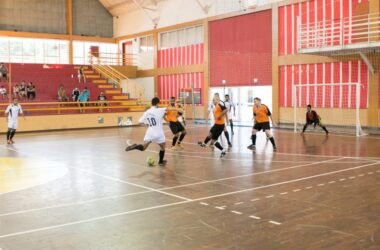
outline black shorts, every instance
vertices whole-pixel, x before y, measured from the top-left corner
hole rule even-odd
[[[177,121],[178,122],[170,122],[169,126],[171,131],[172,131],[173,134],[176,134],[184,131],[185,129],[181,123]]]
[[[217,140],[222,133],[223,133],[225,127],[224,123],[223,125],[215,124],[214,124],[210,131],[211,135],[212,135],[211,138],[213,140]]]
[[[253,128],[254,129],[258,131],[264,130],[263,131],[265,132],[266,130],[270,130],[270,123],[268,122],[264,122],[260,123],[256,123]]]

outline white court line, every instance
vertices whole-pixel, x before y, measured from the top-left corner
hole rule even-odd
[[[210,204],[203,202],[198,203],[205,206],[208,206]]]
[[[172,203],[161,205],[155,206],[139,209],[127,211],[125,212],[112,214],[99,217],[96,217],[88,219],[82,220],[51,226],[44,227],[18,232],[2,235],[0,235],[0,239],[2,239],[16,236],[28,234],[37,232],[50,230],[69,226],[81,224],[91,222],[93,222],[106,219],[113,218],[125,215],[138,213],[139,212],[148,211],[162,208],[184,204],[192,202],[193,201],[181,201],[179,202]]]
[[[332,184],[336,182],[337,181],[330,181],[329,184]]]
[[[272,170],[265,171],[254,173],[229,177],[212,180],[186,184],[173,187],[169,187],[160,189],[161,190],[168,190],[178,188],[191,186],[204,184],[209,183],[217,182],[227,180],[235,179],[245,177],[260,175],[270,173],[285,171],[291,169],[299,168],[319,164],[327,163],[333,161],[340,160],[340,158],[336,159],[334,159],[306,164],[298,165],[290,167],[283,168]]]
[[[293,192],[298,192],[302,190],[300,189],[297,189],[293,190]]]
[[[369,175],[373,174],[373,172],[368,172],[368,176]]]
[[[281,225],[282,223],[275,221],[269,221],[269,223],[276,225]]]
[[[275,195],[271,195],[264,197],[268,199],[270,198],[273,198],[274,196]]]
[[[2,235],[0,235],[0,239],[11,237],[43,231],[65,227],[75,225],[91,222],[97,221],[105,219],[112,218],[129,214],[132,214],[140,212],[153,210],[162,208],[184,204],[205,200],[213,198],[227,196],[233,194],[241,193],[253,190],[261,189],[296,182],[319,177],[348,171],[367,167],[375,165],[380,164],[380,162],[375,162],[377,163],[368,164],[337,171],[329,172],[323,174],[315,175],[283,182],[275,183],[257,187],[238,191],[232,192],[216,195],[205,197],[188,201],[183,201],[161,205],[144,208],[140,209],[132,210],[120,213],[112,214],[109,215],[82,220],[51,226],[33,229],[19,232]],[[277,221],[271,221],[276,222]]]
[[[360,174],[357,176],[361,177],[365,176],[365,174]]]
[[[309,186],[304,189],[312,189],[314,187],[311,186]]]
[[[236,202],[238,203],[234,203],[234,205],[239,205],[245,203],[243,202]]]
[[[261,198],[257,198],[255,199],[251,199],[252,202],[259,201],[260,199]]]
[[[242,190],[234,191],[217,195],[210,196],[194,199],[194,201],[199,201],[214,198],[226,196],[234,194],[242,193],[255,190],[271,187],[297,182],[315,178],[323,176],[326,176],[338,173],[346,172],[349,171],[363,168],[371,166],[380,164],[380,162],[375,162],[377,163],[373,163],[345,169],[334,171],[324,173],[305,177],[282,182],[255,187]]]
[[[280,195],[285,195],[289,193],[287,192],[284,192],[280,193]]]
[[[225,207],[214,206],[216,207],[214,208],[221,210],[225,210]]]
[[[260,220],[262,218],[260,217],[251,215],[250,217],[249,215],[249,218],[256,219],[256,220]]]
[[[233,211],[230,212],[236,214],[241,215],[242,213],[243,212],[236,211],[233,210]]]
[[[322,183],[320,184],[316,185],[318,186],[324,186],[326,184]]]
[[[20,214],[24,213],[40,211],[42,210],[60,208],[72,206],[81,205],[93,202],[101,201],[111,199],[115,199],[141,194],[154,192],[149,190],[150,191],[145,191],[130,193],[119,195],[111,196],[100,198],[83,201],[81,201],[70,203],[61,204],[57,205],[49,206],[38,208],[22,210],[6,213],[0,214],[0,217],[12,215]]]
[[[341,178],[343,179],[339,179],[339,181],[345,181],[347,179],[345,178]]]

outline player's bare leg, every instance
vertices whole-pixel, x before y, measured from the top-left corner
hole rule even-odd
[[[265,132],[267,137],[271,141],[273,148],[274,151],[278,150],[277,149],[273,135],[272,135],[270,130],[266,130]]]
[[[182,142],[185,137],[187,133],[187,132],[185,129],[183,132],[182,130],[180,137],[179,135],[179,139],[177,145],[180,149],[183,149]]]

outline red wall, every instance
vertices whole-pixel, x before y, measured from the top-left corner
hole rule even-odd
[[[334,20],[350,16],[356,15],[355,11],[360,3],[361,5],[369,1],[367,0],[311,0],[305,2],[287,5],[279,8],[279,55],[295,54],[297,50],[297,16],[301,16],[301,23],[305,24],[309,23],[312,27],[314,22],[320,22],[324,20]]]
[[[201,97],[202,95],[201,103],[204,103],[203,99],[204,95],[203,96],[204,86],[204,74],[200,72],[194,72],[196,73],[177,74],[171,75],[159,76],[158,81],[158,96],[164,100],[168,100],[172,95],[178,98],[180,89],[191,88],[191,84],[193,84],[195,89],[201,89]]]
[[[252,86],[254,77],[258,79],[258,85],[272,85],[272,33],[271,10],[249,14],[210,22],[209,28],[210,48],[210,86],[221,86],[222,80],[227,80],[227,86]]]
[[[160,50],[158,52],[158,67],[161,68],[175,67],[189,65],[199,64],[203,64],[204,60],[204,44],[194,44],[194,45]]]
[[[322,84],[324,83],[329,84],[334,83],[336,87],[324,86],[325,93],[323,97],[323,87],[306,87],[302,88],[302,93],[297,92],[297,99],[301,101],[301,106],[305,108],[308,103],[315,107],[338,108],[355,108],[356,102],[356,91],[353,85],[349,91],[349,86],[344,86],[340,87],[338,83],[361,82],[361,99],[360,108],[367,108],[368,98],[368,70],[366,64],[362,61],[354,61],[350,62],[345,62],[310,64],[303,64],[284,66],[280,66],[279,70],[280,86],[280,107],[292,107],[292,96],[293,92],[292,85]],[[309,94],[306,93],[309,88]]]

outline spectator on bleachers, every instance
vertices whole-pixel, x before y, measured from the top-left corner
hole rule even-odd
[[[86,106],[86,104],[89,100],[89,90],[88,92],[87,87],[85,87],[85,88],[79,96],[78,98],[79,106],[82,107]],[[80,108],[80,113],[85,113],[85,110],[81,109]]]
[[[8,99],[8,95],[7,90],[4,86],[1,86],[0,89],[0,95],[2,98],[2,100],[4,100]]]
[[[29,82],[27,86],[27,99],[30,100],[34,100],[36,97],[36,88],[33,84],[32,82]]]
[[[58,90],[58,101],[61,102],[67,102],[68,100],[66,92],[66,90],[65,90],[63,85],[61,84]]]
[[[19,96],[20,88],[18,84],[14,85],[16,86],[13,86],[13,98],[19,99],[18,98]]]
[[[77,102],[80,94],[80,91],[77,87],[72,90],[72,94],[71,96],[73,101]]]
[[[0,80],[2,81],[4,78],[6,82],[7,80],[8,82],[8,70],[4,63],[1,63],[0,66]]]
[[[100,91],[100,95],[98,97],[98,104],[100,107],[107,106],[108,106],[107,101],[106,102],[107,98],[102,91],[101,93]],[[103,110],[104,109],[99,109],[99,112],[102,112]]]
[[[86,83],[86,80],[84,72],[84,68],[82,65],[78,70],[78,80],[80,84],[82,79],[83,79],[83,83]]]
[[[26,90],[26,86],[24,81],[22,81],[19,88],[19,96],[20,100],[25,100],[27,96]]]

